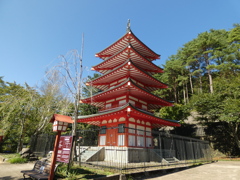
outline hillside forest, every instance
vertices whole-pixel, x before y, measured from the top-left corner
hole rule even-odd
[[[240,156],[240,52],[240,24],[234,24],[230,30],[221,29],[219,30],[212,29],[201,33],[195,38],[180,47],[176,54],[170,56],[162,67],[165,73],[156,74],[155,78],[169,85],[169,88],[156,91],[153,93],[167,100],[174,101],[175,106],[171,107],[165,107],[155,110],[154,114],[166,119],[180,120],[181,126],[170,131],[172,132],[181,135],[199,138],[196,133],[196,128],[200,126],[204,129],[204,134],[201,138],[209,140],[214,148],[227,155],[232,156]],[[52,133],[52,126],[49,121],[54,113],[66,115],[72,115],[76,106],[74,106],[74,98],[70,98],[64,89],[61,75],[55,71],[51,73],[47,73],[46,78],[39,87],[31,87],[27,84],[21,85],[14,82],[8,82],[4,81],[4,74],[0,79],[0,136],[4,136],[4,144],[11,144],[11,151],[21,151],[22,146],[30,141],[31,136],[43,133]],[[80,104],[76,107],[79,115],[83,115],[95,113],[97,109],[88,105]],[[86,96],[90,95],[89,90],[84,86],[82,86],[81,96]],[[194,114],[194,123],[189,123],[187,118]],[[8,150],[8,146],[2,145],[0,151]],[[78,128],[90,128],[86,125],[78,125]],[[87,78],[93,78],[100,75],[96,74],[92,77]]]

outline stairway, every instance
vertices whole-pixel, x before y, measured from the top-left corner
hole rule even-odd
[[[102,158],[101,153],[102,155],[101,151],[103,150],[103,147],[89,147],[88,149],[81,153],[81,162],[93,161],[97,160],[101,160]]]
[[[167,158],[163,158],[162,161],[166,163],[171,164],[178,163],[179,161],[177,158],[173,157],[169,157]]]

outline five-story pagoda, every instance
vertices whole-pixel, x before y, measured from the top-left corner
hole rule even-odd
[[[151,110],[167,106],[173,106],[173,103],[165,100],[151,93],[153,91],[158,89],[167,88],[168,86],[151,76],[164,71],[160,68],[151,62],[161,57],[153,51],[137,38],[130,29],[129,23],[128,25],[126,34],[110,46],[95,55],[104,61],[94,67],[91,69],[101,73],[103,75],[88,83],[92,86],[101,90],[101,92],[83,100],[82,98],[81,102],[93,105],[99,107],[100,109],[99,113],[86,116],[80,116],[78,120],[79,123],[86,123],[96,125],[101,127],[101,130],[99,134],[98,146],[110,147],[114,146],[118,147],[135,148],[152,148],[152,136],[151,132],[152,128],[159,128],[165,126],[180,126],[179,122],[172,120],[168,120],[157,117],[151,112]]]

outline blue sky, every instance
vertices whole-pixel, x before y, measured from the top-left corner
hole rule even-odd
[[[99,52],[117,40],[125,34],[128,19],[131,19],[131,28],[134,34],[148,46],[157,53],[161,55],[161,59],[154,62],[157,65],[165,64],[166,59],[171,55],[176,53],[182,45],[196,37],[199,33],[213,29],[224,29],[228,30],[232,28],[234,23],[240,23],[240,0],[135,0],[0,0],[0,76],[4,76],[4,80],[11,82],[15,81],[20,84],[26,82],[31,86],[39,85],[44,77],[45,71],[58,63],[57,56],[67,54],[67,52],[73,49],[81,49],[82,34],[84,33],[84,42],[83,65],[87,70],[102,61],[95,57],[95,53]],[[94,74],[85,69],[84,76]]]

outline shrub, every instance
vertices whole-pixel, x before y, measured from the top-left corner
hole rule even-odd
[[[29,161],[25,158],[18,157],[10,159],[9,159],[8,163],[9,162],[12,164],[22,163],[26,163]]]
[[[6,156],[8,160],[8,162],[12,164],[22,163],[26,163],[29,161],[25,158],[20,157],[20,155],[18,154],[10,154]]]

